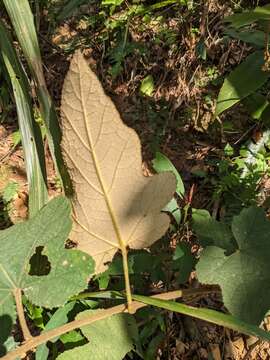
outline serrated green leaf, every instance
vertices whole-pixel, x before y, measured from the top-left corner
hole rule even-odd
[[[256,51],[247,57],[240,65],[235,68],[225,80],[221,89],[219,93],[216,110],[216,115],[220,114],[227,109],[228,109],[257,90],[259,88],[266,82],[269,77],[269,72],[263,71],[262,68],[264,64],[264,58],[263,51]]]
[[[20,289],[29,300],[36,305],[51,308],[63,305],[70,296],[77,294],[87,286],[88,278],[94,271],[94,262],[90,256],[77,250],[65,250],[64,245],[71,229],[71,220],[70,215],[71,209],[69,201],[63,197],[57,197],[51,201],[34,217],[26,222],[20,223],[0,232],[0,244],[1,248],[0,257],[0,316],[4,314],[9,315],[14,321],[16,316],[13,297],[14,292]],[[48,258],[50,267],[48,275],[41,276],[29,275],[30,269],[30,260],[35,253],[36,248],[42,249],[42,255]]]
[[[219,247],[230,252],[237,248],[237,244],[236,244],[231,230],[227,224],[219,222],[213,219],[207,210],[193,209],[192,212],[192,226],[199,240],[200,244],[204,247],[211,245],[214,245]]]
[[[238,216],[234,217],[232,224],[232,231],[238,246],[237,250],[229,256],[224,255],[224,250],[218,247],[210,246],[203,251],[199,262],[197,266],[197,272],[200,282],[210,284],[219,284],[222,290],[224,304],[232,314],[247,322],[254,324],[260,324],[270,307],[270,285],[269,267],[270,245],[269,239],[270,231],[270,223],[264,213],[263,209],[252,207],[242,211]]]
[[[87,344],[65,352],[56,359],[61,360],[75,360],[79,359],[83,360],[87,360],[91,359],[96,360],[102,360],[106,359],[115,360],[122,360],[126,354],[134,349],[136,341],[138,340],[138,333],[136,321],[132,315],[121,313],[123,314],[117,314],[103,320],[94,323],[89,326],[86,326],[81,329],[84,335],[90,342]],[[91,314],[96,314],[96,311],[89,310],[79,314],[78,319],[86,316],[91,316]]]

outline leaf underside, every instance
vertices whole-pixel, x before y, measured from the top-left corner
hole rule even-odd
[[[124,125],[116,108],[110,98],[106,96],[102,87],[96,76],[90,69],[82,54],[78,51],[74,56],[64,84],[62,95],[62,126],[63,130],[62,147],[64,155],[73,183],[76,196],[73,200],[74,224],[70,239],[77,243],[78,248],[91,255],[96,263],[96,273],[100,273],[106,269],[105,263],[110,261],[118,250],[122,250],[128,246],[134,249],[148,247],[165,233],[169,225],[169,216],[160,212],[173,196],[177,184],[173,174],[165,173],[148,178],[143,176],[141,168],[142,163],[139,138],[133,130]]]

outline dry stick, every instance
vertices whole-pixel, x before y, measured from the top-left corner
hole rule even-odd
[[[24,339],[27,342],[32,340],[33,338],[31,334],[27,325],[24,313],[24,310],[22,302],[22,296],[21,289],[16,288],[13,292],[14,294],[16,305],[17,312],[19,320],[23,335]]]
[[[79,320],[75,320],[69,323],[52,330],[45,332],[38,336],[32,338],[28,340],[22,345],[1,358],[3,360],[14,360],[19,357],[24,357],[27,352],[44,343],[63,334],[78,328],[88,325],[92,323],[106,318],[111,316],[115,314],[122,313],[126,311],[126,304],[122,304],[108,309],[103,310],[96,314]],[[200,293],[206,293],[213,292],[213,290],[197,289],[192,289],[188,290],[181,290],[169,292],[152,296],[154,298],[165,300],[171,300],[185,296],[192,295]],[[139,309],[149,305],[134,301],[131,305],[132,312],[135,313]]]

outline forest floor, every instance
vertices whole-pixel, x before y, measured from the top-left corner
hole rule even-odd
[[[256,142],[261,135],[261,128],[255,124],[243,107],[239,105],[218,118],[214,117],[217,97],[225,75],[244,59],[250,51],[248,44],[224,36],[224,17],[232,13],[235,5],[230,1],[203,1],[193,10],[171,4],[149,14],[125,17],[126,6],[106,17],[106,25],[99,19],[100,7],[98,2],[80,6],[72,16],[60,21],[44,9],[39,20],[39,37],[47,85],[58,109],[60,108],[62,86],[72,55],[76,49],[80,49],[101,81],[107,94],[113,99],[125,123],[136,131],[141,141],[144,167],[152,173],[151,161],[158,150],[166,155],[178,170],[185,184],[186,194],[181,206],[189,202],[192,208],[207,209],[216,218],[222,217],[231,206],[227,195],[215,196],[225,180],[219,173],[219,161],[223,159],[225,144],[237,145],[247,141]],[[168,313],[167,318],[166,340],[158,352],[157,359],[203,359],[224,360],[270,359],[270,345],[205,322],[182,316]],[[0,193],[12,182],[17,183],[16,194],[7,207],[3,200],[0,204],[0,229],[27,217],[27,183],[21,146],[13,146],[17,128],[15,108],[11,105],[8,110],[2,109],[0,128]],[[221,294],[211,295],[188,300],[188,304],[203,306],[219,310],[223,308]],[[48,148],[46,154],[50,191],[51,197],[60,192]],[[183,226],[176,235],[180,240],[186,241],[196,248],[196,240],[189,226]],[[140,91],[141,83],[147,76],[151,76],[152,84],[147,95]],[[270,181],[267,177],[262,179],[259,191],[265,195],[269,192]],[[199,286],[194,272],[186,285],[193,287]],[[270,331],[270,322],[265,321],[264,327]]]

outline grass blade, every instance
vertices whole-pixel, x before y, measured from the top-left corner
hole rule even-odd
[[[270,333],[263,330],[256,326],[248,324],[230,315],[229,315],[209,309],[197,308],[173,301],[163,300],[157,299],[150,297],[139,295],[132,295],[132,299],[143,303],[186,315],[190,316],[213,323],[239,332],[248,335],[257,337],[263,340],[270,341]]]
[[[29,85],[28,80],[14,50],[10,37],[2,22],[0,22],[0,48],[1,54],[12,84],[16,105],[20,130],[26,168],[29,190],[29,212],[30,216],[35,215],[40,208],[44,206],[47,201],[46,174],[43,143],[39,126],[35,121],[32,109],[32,103],[29,94]]]
[[[47,135],[49,146],[54,162],[55,166],[60,177],[65,190],[66,195],[70,195],[72,190],[71,182],[63,161],[60,148],[61,134],[56,112],[52,101],[46,86],[43,70],[39,45],[34,23],[34,19],[28,0],[22,0],[18,1],[10,0],[3,0],[5,6],[26,59],[32,76],[35,82],[37,95],[40,107],[40,111],[46,127]]]

